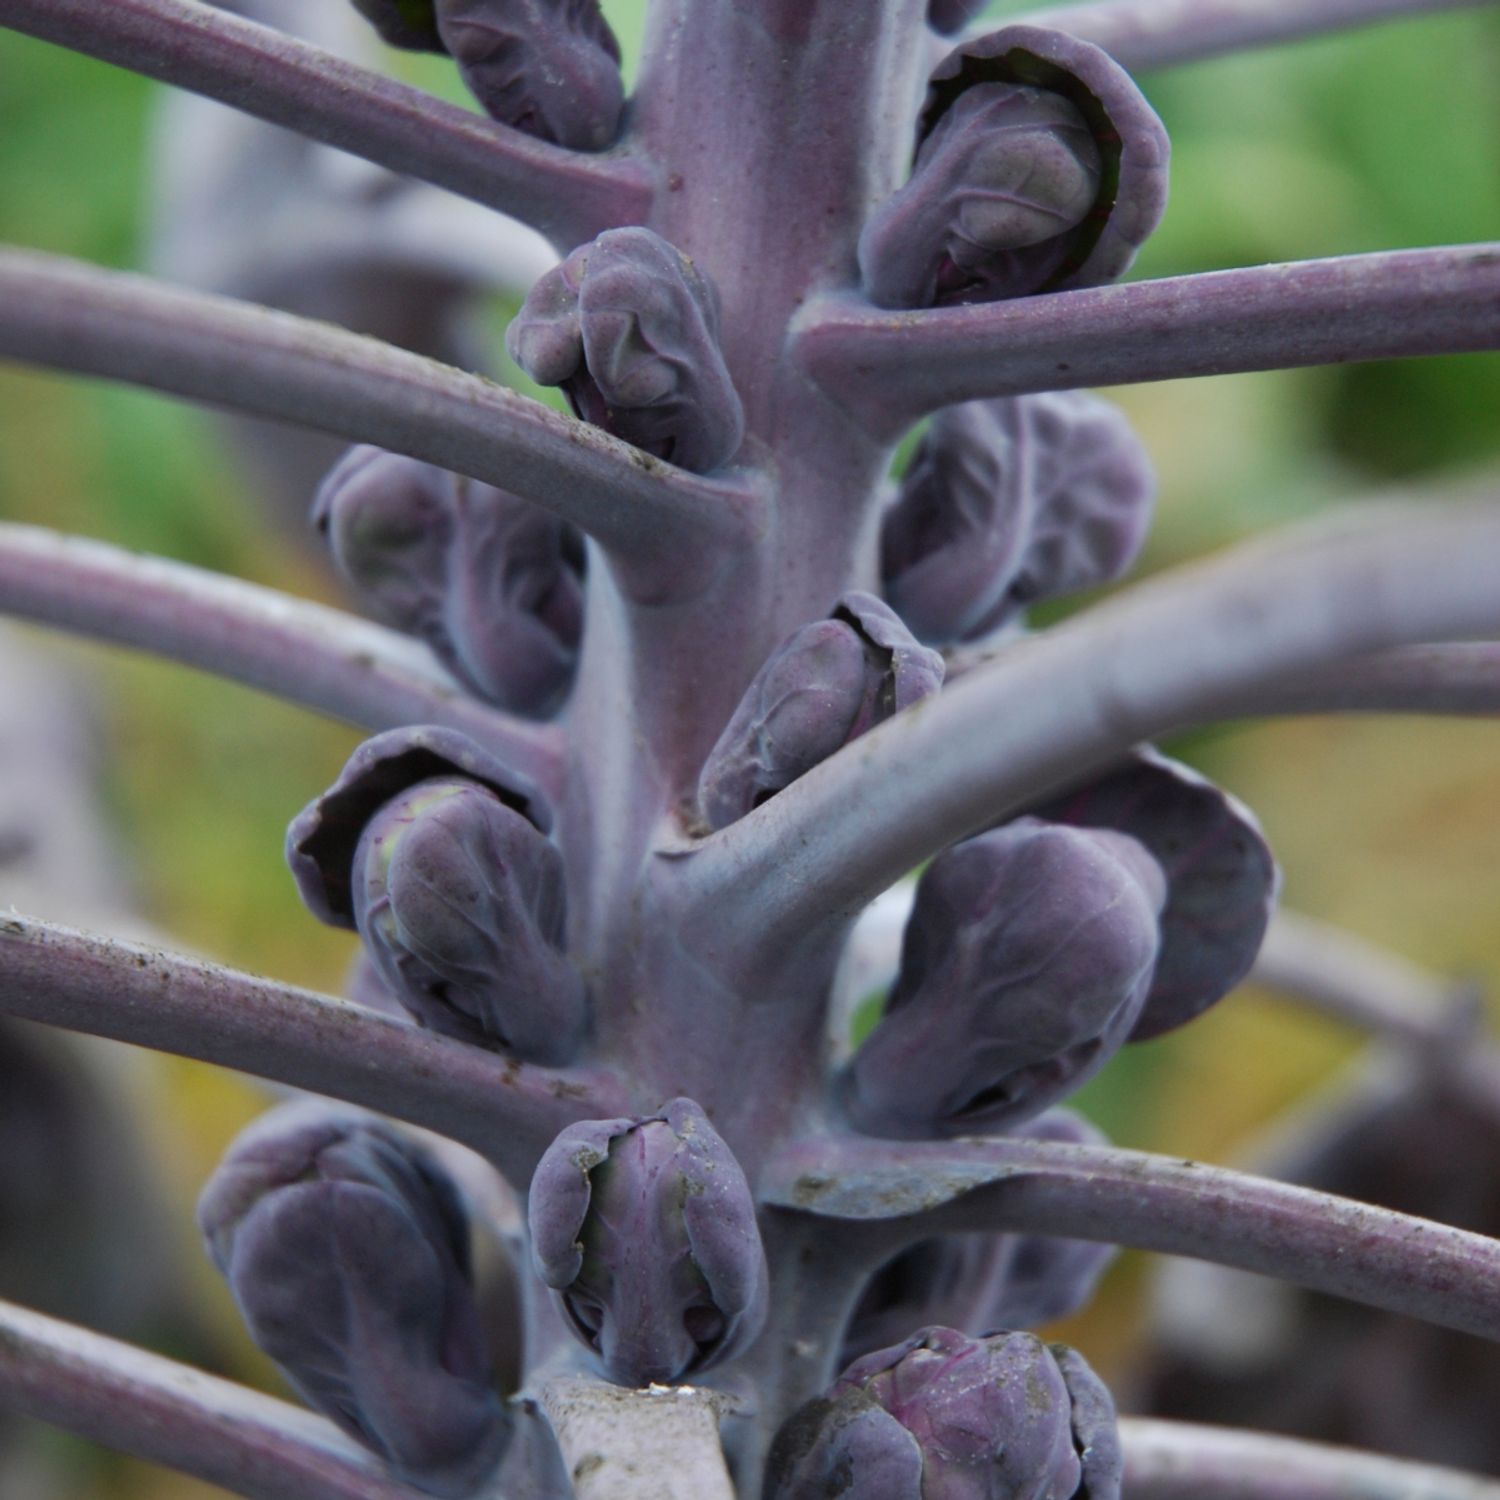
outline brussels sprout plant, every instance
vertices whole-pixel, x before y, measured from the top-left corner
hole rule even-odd
[[[1032,1331],[1086,1303],[1116,1245],[1186,1256],[1500,1341],[1500,1240],[1267,1178],[1111,1146],[1065,1102],[1118,1054],[1190,1023],[1249,975],[1270,928],[1281,878],[1252,812],[1150,742],[1183,727],[1283,711],[1495,712],[1500,680],[1500,508],[1479,504],[1369,508],[1128,587],[1044,629],[1034,606],[1120,580],[1146,538],[1155,488],[1148,451],[1117,407],[1084,389],[1194,375],[1500,349],[1500,244],[1405,249],[1121,283],[1166,206],[1169,139],[1133,73],[1438,6],[1431,0],[1100,0],[985,23],[968,0],[652,0],[634,89],[598,0],[318,0],[371,43],[448,57],[480,108],[462,109],[279,28],[300,18],[271,0],[0,0],[0,24],[216,100],[379,169],[347,232],[419,240],[450,194],[544,235],[554,254],[506,332],[509,356],[573,415],[399,344],[222,294],[96,267],[19,248],[0,251],[0,355],[299,425],[352,445],[307,500],[333,568],[379,622],[40,528],[0,525],[0,610],[214,671],[375,732],[289,822],[286,860],[309,913],[361,940],[347,1001],[15,913],[0,917],[0,1013],[206,1060],[306,1093],[252,1125],[202,1191],[198,1226],[252,1336],[311,1412],[34,1312],[0,1303],[0,1404],[256,1498],[1089,1500],[1346,1495],[1494,1498],[1500,1482],[1258,1435],[1125,1417],[1083,1352]],[[516,1391],[499,1387],[470,1232],[507,1190],[518,1210],[502,1229],[520,1291]],[[899,886],[909,907],[879,1017],[854,1034],[839,975],[870,941],[861,915]],[[510,243],[465,219],[464,276]]]

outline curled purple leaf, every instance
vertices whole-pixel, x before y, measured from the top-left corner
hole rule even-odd
[[[388,45],[402,49],[441,52],[445,50],[438,28],[435,0],[352,0],[355,9],[369,22]]]
[[[1027,818],[954,846],[934,860],[921,879],[903,945],[901,968],[882,1020],[854,1056],[840,1081],[844,1105],[858,1129],[893,1138],[969,1134],[1007,1129],[1039,1113],[1091,1077],[1132,1033],[1149,990],[1160,944],[1158,917],[1167,888],[1161,868],[1136,840],[1100,830],[1072,829]]]
[[[1123,1466],[1114,1429],[1113,1403],[1107,1390],[1076,1352],[1061,1345],[1047,1345],[1031,1334],[1006,1332],[978,1340],[948,1328],[928,1327],[899,1344],[854,1362],[824,1396],[802,1407],[784,1426],[771,1450],[766,1490],[767,1500],[824,1500],[833,1495],[879,1496],[881,1500],[1057,1500],[1118,1500]]]
[[[942,657],[919,644],[889,606],[868,594],[856,591],[844,595],[830,618],[804,626],[782,643],[758,673],[707,759],[699,780],[699,801],[706,820],[716,829],[735,821],[864,732],[938,690],[944,677]]]
[[[430,1155],[374,1117],[320,1104],[297,1104],[270,1112],[240,1137],[199,1198],[198,1221],[211,1257],[227,1280],[252,1336],[308,1402],[391,1465],[400,1478],[432,1494],[456,1497],[470,1493],[497,1462],[510,1431],[505,1409],[493,1387],[471,1280],[467,1219],[452,1181]]]
[[[588,1022],[585,984],[565,953],[566,896],[561,854],[534,825],[487,787],[458,778],[436,777],[410,787],[387,801],[368,822],[355,852],[354,919],[373,962],[397,999],[423,1026],[468,1041],[499,1046],[528,1061],[563,1064],[575,1056]]]
[[[619,45],[595,0],[436,0],[436,22],[441,39],[479,103],[492,118],[539,138],[576,150],[597,151],[609,146],[617,135],[624,98]]]
[[[302,810],[287,829],[286,856],[301,897],[313,915],[330,925],[355,928],[354,864],[357,847],[371,818],[391,799],[416,784],[435,777],[455,777],[485,786],[545,834],[551,829],[551,810],[529,779],[498,760],[459,731],[439,726],[411,726],[386,731],[359,745],[332,787]]]
[[[871,215],[859,242],[859,261],[867,293],[879,306],[913,308],[989,301],[1098,284],[1122,275],[1165,207],[1168,141],[1160,122],[1126,73],[1100,49],[1064,33],[1013,25],[959,47],[934,71],[919,128],[916,158],[910,180]]]
[[[423,640],[460,681],[486,700],[516,712],[542,716],[554,710],[572,682],[582,632],[584,551],[578,532],[540,508],[496,488],[375,447],[355,447],[326,476],[314,504],[313,521],[327,537],[337,566],[353,587],[392,625]]]
[[[625,1386],[673,1382],[742,1353],[757,1336],[767,1312],[768,1274],[750,1190],[739,1163],[695,1102],[681,1097],[653,1116],[578,1123],[563,1130],[542,1158],[530,1187],[529,1214],[534,1263],[578,1338],[597,1353],[607,1377]]]
[[[1279,892],[1279,870],[1254,816],[1244,805],[1189,768],[1148,749],[1139,751],[1119,766],[1030,810],[1037,816],[1062,824],[1119,831],[1149,849],[1167,877],[1167,896],[1161,919],[1162,949],[1146,1001],[1128,1040],[1144,1041],[1190,1021],[1230,991],[1247,974],[1258,952]]]
[[[881,569],[885,596],[918,638],[934,644],[974,640],[1006,625],[1030,604],[1115,580],[1131,565],[1147,532],[1155,490],[1154,473],[1143,446],[1118,408],[1086,392],[1064,392],[959,404],[936,415],[903,480],[898,499],[884,517],[881,541]]]
[[[738,449],[743,433],[743,410],[719,346],[719,306],[716,291],[689,259],[649,229],[633,227],[608,231],[579,249],[538,281],[507,333],[507,346],[518,363],[542,385],[560,385],[577,415],[656,457],[693,472],[708,472],[726,462]]]

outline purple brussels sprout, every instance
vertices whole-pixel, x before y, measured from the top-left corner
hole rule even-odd
[[[1006,625],[1030,604],[1111,581],[1128,569],[1146,535],[1154,498],[1155,478],[1146,452],[1119,409],[1087,392],[1066,392],[966,403],[950,407],[936,415],[903,480],[898,499],[883,518],[881,568],[885,596],[919,639],[936,644],[974,640]]]
[[[978,1336],[999,1329],[1030,1329],[1071,1315],[1088,1304],[1103,1273],[1118,1252],[1114,1245],[1035,1234],[975,1233],[924,1239],[902,1251],[877,1272],[862,1295],[844,1336],[844,1363],[905,1338],[915,1327],[935,1323]],[[1104,1135],[1073,1111],[1058,1108],[1029,1123],[1016,1133],[1025,1137],[1074,1144],[1105,1145]]]
[[[596,151],[611,145],[617,135],[624,99],[619,46],[596,0],[436,0],[437,27],[442,41],[480,105],[493,119],[540,138],[575,150]]]
[[[352,0],[355,9],[369,22],[388,45],[402,49],[441,52],[446,50],[439,33],[435,0]]]
[[[1123,1466],[1113,1403],[1107,1389],[1077,1352],[1063,1345],[1047,1345],[1030,1333],[1004,1332],[980,1340],[947,1328],[929,1326],[898,1345],[870,1354],[851,1365],[823,1397],[808,1403],[791,1417],[772,1446],[765,1491],[767,1500],[823,1500],[843,1494],[887,1500],[1119,1500]]]
[[[982,302],[1098,284],[1121,275],[1165,209],[1168,140],[1160,122],[1127,74],[1098,47],[1059,32],[1013,25],[956,49],[934,72],[919,127],[916,160],[909,181],[871,215],[858,245],[859,262],[867,293],[878,305],[900,309]]]
[[[859,735],[938,690],[945,674],[942,657],[917,642],[900,619],[884,602],[855,590],[843,596],[830,618],[803,626],[782,643],[757,674],[705,762],[698,787],[700,805],[707,822],[717,830],[737,820]]]
[[[719,305],[716,290],[687,257],[647,228],[612,229],[577,250],[537,282],[507,333],[507,347],[518,363],[541,384],[561,386],[577,415],[658,458],[694,472],[708,472],[728,461],[739,447],[744,429],[743,410],[719,346]]]
[[[436,1496],[469,1494],[496,1463],[509,1435],[508,1416],[493,1384],[471,1282],[467,1218],[453,1183],[432,1157],[385,1123],[360,1111],[299,1103],[271,1111],[241,1136],[202,1192],[197,1216],[210,1256],[226,1278],[253,1338],[309,1403],[391,1465],[400,1478]]]
[[[468,780],[437,777],[417,784],[388,801],[367,825],[355,852],[354,919],[376,968],[402,1004],[425,1026],[464,1040],[501,1046],[520,1057],[543,1063],[565,1063],[576,1053],[588,1016],[582,981],[565,954],[566,899],[561,854],[530,822],[488,789]]]
[[[1137,840],[1107,831],[1066,828],[1027,817],[955,846],[937,857],[923,874],[905,934],[900,971],[881,1020],[840,1078],[844,1106],[857,1127],[873,1135],[914,1138],[1001,1131],[1038,1114],[1093,1075],[1132,1033],[1147,999],[1161,943],[1158,918],[1167,892],[1161,867]]]
[[[577,1336],[599,1355],[605,1375],[624,1386],[674,1382],[743,1353],[760,1331],[767,1310],[768,1272],[749,1186],[735,1157],[695,1102],[679,1097],[654,1116],[581,1122],[565,1129],[544,1155],[530,1186],[529,1217],[534,1263]]]
[[[1167,877],[1167,896],[1161,919],[1161,951],[1143,1008],[1128,1040],[1145,1041],[1190,1021],[1230,991],[1250,972],[1279,893],[1279,870],[1254,816],[1244,805],[1189,768],[1145,748],[1111,770],[1028,810],[1036,816],[1056,823],[1124,833],[1148,850]]]
[[[326,476],[313,507],[313,521],[328,539],[337,567],[350,584],[392,625],[424,641],[460,681],[485,700],[516,712],[541,716],[553,711],[571,684],[582,632],[584,551],[581,536],[566,523],[509,493],[406,457],[364,446],[352,449]]]
[[[561,854],[546,836],[549,819],[533,788],[455,730],[420,728],[388,731],[360,747],[334,786],[294,820],[287,835],[288,859],[306,904],[323,921],[359,930],[379,977],[421,1025],[467,1041],[503,1047],[525,1060],[562,1064],[575,1054],[588,1024],[587,988],[565,952],[566,898]]]

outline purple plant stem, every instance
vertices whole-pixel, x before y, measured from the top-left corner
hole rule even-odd
[[[976,305],[907,312],[887,312],[846,294],[809,304],[794,335],[808,373],[873,430],[893,435],[927,412],[956,402],[1025,393],[1376,359],[1484,351],[1500,347],[1500,242],[1346,256],[1195,274]]]
[[[1280,683],[1268,685],[1260,700],[1258,711],[1265,716],[1340,713],[1489,717],[1500,714],[1500,646],[1492,642],[1450,642],[1402,647],[1292,675]],[[947,679],[950,683],[993,660],[1008,648],[1009,642],[961,647],[948,654]]]
[[[26,251],[0,250],[0,356],[134,383],[216,405],[378,444],[507,489],[579,526],[621,557],[644,592],[690,590],[719,569],[725,551],[748,542],[758,531],[758,493],[741,482],[706,479],[666,465],[600,430],[475,376],[342,329],[223,297],[171,288],[147,278]]]
[[[1500,1500],[1500,1480],[1366,1452],[1268,1434],[1146,1418],[1122,1417],[1119,1427],[1125,1461],[1124,1491],[1130,1500]]]
[[[201,94],[308,137],[459,194],[533,225],[565,250],[612,225],[636,222],[650,209],[652,172],[643,164],[618,155],[590,155],[566,150],[372,72],[303,41],[193,0],[0,0],[0,24]]]
[[[1062,30],[1102,47],[1131,72],[1187,62],[1400,17],[1479,6],[1489,0],[1299,0],[1293,5],[1284,0],[1104,0],[1100,3],[1052,6],[1030,11],[1007,19]],[[994,20],[971,29],[979,36],[1000,24]]]
[[[663,846],[662,881],[676,890],[690,920],[713,922],[721,954],[772,948],[829,922],[842,922],[935,852],[1108,762],[1138,742],[1190,724],[1260,712],[1261,695],[1291,673],[1406,643],[1500,630],[1500,507],[1454,506],[1435,511],[1393,506],[1366,508],[1151,579],[1039,636],[1029,637],[941,693],[861,737],[737,823],[706,840]]]
[[[82,1328],[0,1301],[0,1407],[19,1411],[120,1451],[191,1474],[252,1500],[423,1500],[422,1493],[399,1482],[330,1423],[298,1407]]]
[[[1500,713],[1500,646],[1492,642],[1463,642],[1419,645],[1399,648],[1328,670],[1293,676],[1266,692],[1262,711],[1268,714],[1320,713],[1331,711],[1380,714],[1405,713],[1464,716],[1492,716]]]
[[[364,1106],[448,1136],[487,1156],[513,1184],[526,1184],[536,1161],[561,1128],[578,1119],[624,1113],[627,1100],[613,1073],[585,1068],[550,1070],[520,1063],[344,1001],[137,943],[110,939],[11,913],[0,914],[0,1013],[211,1062]]]
[[[1230,1266],[1500,1341],[1500,1241],[1381,1208],[1201,1163],[1135,1151],[1006,1138],[901,1143],[849,1135],[807,1141],[788,1148],[767,1169],[762,1201],[828,1218],[857,1221],[896,1249],[940,1233],[1016,1230],[1106,1242]]]
[[[375,731],[415,723],[445,724],[469,734],[555,794],[561,772],[560,732],[520,720],[468,698],[420,644],[400,634],[329,607],[206,570],[35,527],[0,522],[0,612],[143,650],[255,687]]]

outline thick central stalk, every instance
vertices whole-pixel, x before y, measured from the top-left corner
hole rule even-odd
[[[726,1051],[725,1004],[795,1002],[789,994],[745,994],[747,975],[715,973],[710,934],[684,933],[650,940],[649,851],[668,819],[687,827],[698,769],[752,676],[777,643],[798,625],[827,614],[841,591],[874,583],[874,520],[891,449],[860,431],[786,357],[788,325],[808,297],[855,286],[857,236],[872,208],[905,173],[927,57],[924,0],[891,0],[851,7],[846,0],[662,0],[653,7],[631,127],[632,143],[659,167],[661,187],[648,225],[695,260],[720,294],[724,354],[745,408],[747,436],[737,461],[761,473],[772,491],[771,522],[760,544],[731,556],[710,586],[686,602],[643,603],[609,578],[594,578],[583,664],[569,719],[577,784],[562,832],[575,878],[574,941],[594,970],[602,1044],[625,1051],[663,1085],[753,1089]],[[669,1056],[648,1056],[664,1039],[639,1021],[645,999],[673,1021]],[[809,987],[826,985],[829,960],[807,963]]]

